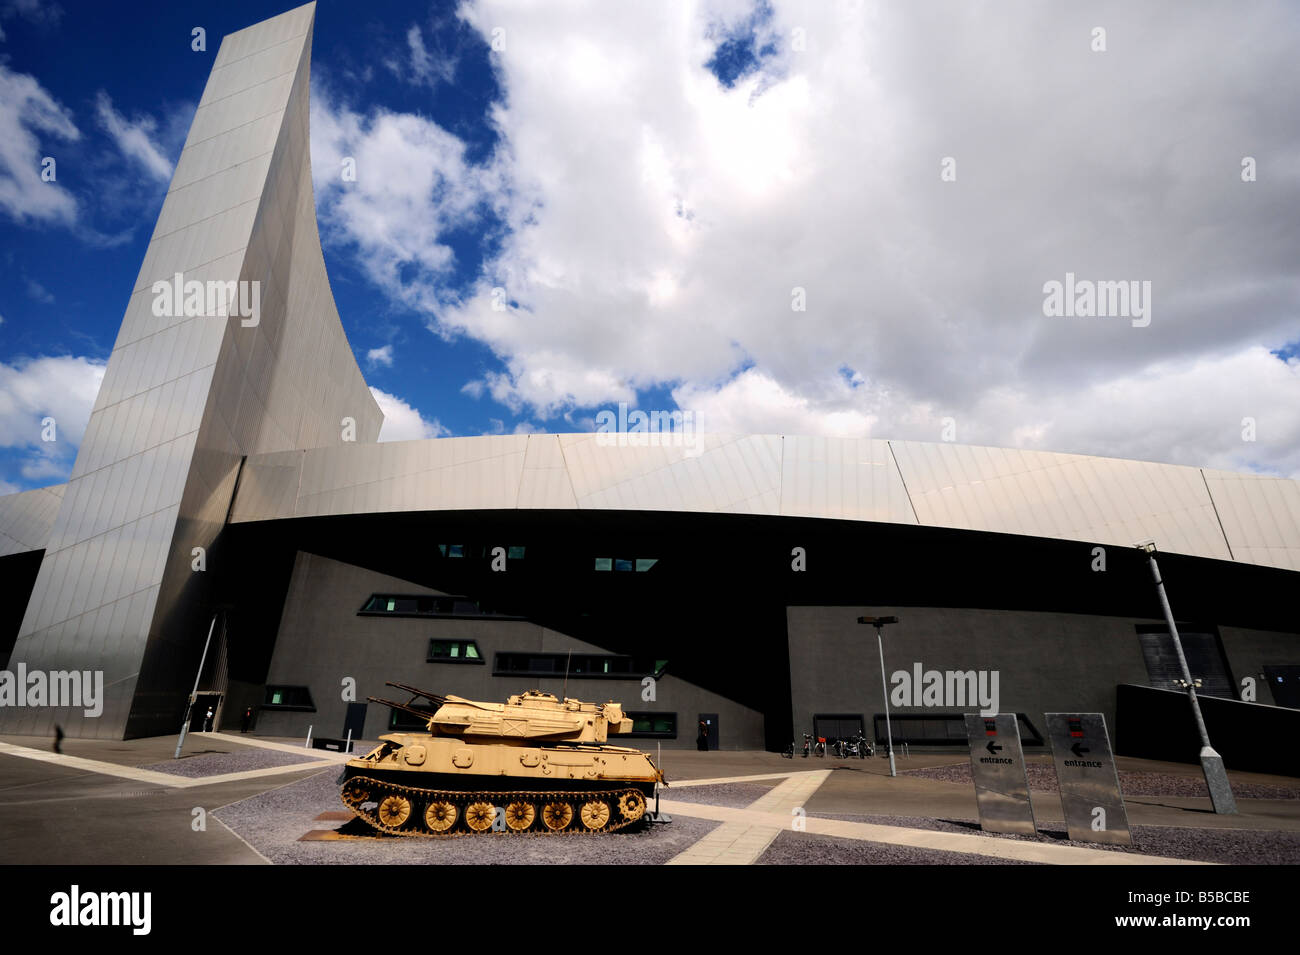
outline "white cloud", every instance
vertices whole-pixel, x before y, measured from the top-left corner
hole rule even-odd
[[[450,82],[454,77],[456,62],[454,58],[431,54],[425,45],[421,29],[418,25],[412,25],[407,32],[407,41],[409,56],[410,79],[433,86],[437,81]]]
[[[425,311],[436,311],[442,298],[437,285],[454,266],[454,254],[443,238],[448,231],[477,222],[480,204],[492,193],[492,173],[465,164],[464,143],[423,117],[378,110],[366,116],[334,104],[327,89],[313,89],[311,124],[313,180],[324,235],[354,246],[366,275],[395,300]],[[355,160],[355,181],[343,181],[343,159]]]
[[[367,353],[367,361],[371,367],[381,366],[390,368],[393,364],[393,346],[390,344],[381,347],[369,349]]]
[[[77,201],[58,181],[58,141],[78,141],[80,133],[67,110],[32,76],[13,72],[0,62],[0,210],[19,223],[42,222],[71,224],[77,217]],[[54,181],[42,180],[43,161],[46,157],[54,159]]]
[[[739,429],[937,439],[941,417],[958,421],[958,440],[1297,473],[1299,380],[1269,349],[1299,339],[1300,242],[1291,211],[1299,205],[1300,113],[1280,90],[1300,89],[1296,21],[1285,4],[1264,4],[1245,22],[1227,7],[1118,6],[1105,11],[1113,49],[1102,55],[1089,50],[1095,12],[1032,3],[915,5],[775,2],[763,35],[779,41],[763,68],[726,90],[705,68],[720,34],[750,16],[751,3],[698,1],[665,13],[660,5],[577,3],[528,7],[490,0],[460,10],[485,39],[504,26],[506,49],[492,56],[504,94],[490,117],[502,144],[485,168],[466,167],[460,142],[421,117],[378,112],[364,117],[319,101],[312,134],[324,141],[318,166],[333,234],[353,244],[367,272],[393,299],[423,311],[440,334],[464,334],[489,346],[504,366],[466,386],[530,418],[635,399],[637,389],[669,385],[679,402]],[[1148,329],[1121,320],[1044,318],[1042,284],[1069,271],[1086,278],[1151,280],[1155,299]],[[508,225],[499,254],[467,301],[448,293],[446,229],[472,221],[477,209],[492,208]],[[338,184],[336,159],[346,147],[368,152],[358,184]],[[1259,420],[1259,441],[1242,444],[1240,417]],[[1243,183],[1240,161],[1255,155],[1261,180]],[[492,287],[503,286],[517,307],[492,309]],[[956,158],[957,181],[940,179],[943,157]],[[791,310],[794,289],[805,291],[807,310]],[[807,42],[801,53],[788,42],[797,27]]]
[[[114,110],[111,99],[105,91],[99,90],[96,101],[96,114],[100,125],[112,138],[122,153],[132,159],[157,180],[164,182],[170,180],[174,166],[165,156],[156,140],[157,122],[150,116],[140,116],[132,122]]]
[[[28,480],[65,479],[71,469],[104,374],[105,363],[83,357],[53,356],[18,360],[12,364],[0,363],[0,447],[26,449],[28,456],[21,465],[22,476]],[[54,418],[54,442],[43,441],[44,418]]]
[[[385,417],[379,437],[379,441],[397,441],[427,439],[451,435],[449,431],[436,419],[428,420],[423,417],[418,410],[399,398],[372,386],[370,390]]]
[[[54,295],[38,282],[29,278],[26,282],[28,293],[31,298],[41,304],[52,304],[56,301]]]

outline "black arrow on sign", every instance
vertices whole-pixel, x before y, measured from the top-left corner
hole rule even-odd
[[[999,752],[1004,748],[996,744],[993,740],[989,740],[986,746],[987,751],[991,754],[995,754]]]
[[[1072,745],[1071,750],[1076,757],[1081,757],[1083,753],[1091,752],[1087,747],[1083,747],[1080,743],[1077,742]]]

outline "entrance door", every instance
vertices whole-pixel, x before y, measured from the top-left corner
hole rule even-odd
[[[1264,665],[1263,670],[1272,694],[1274,703],[1279,706],[1300,709],[1300,665]],[[1260,698],[1259,702],[1266,702]]]
[[[201,693],[196,695],[196,700],[191,711],[189,732],[202,732],[205,728],[205,717],[209,707],[214,711],[213,728],[214,732],[219,726],[221,694],[209,694]]]
[[[349,702],[347,708],[345,722],[341,738],[346,740],[350,731],[353,742],[363,739],[367,707],[366,703]]]
[[[719,734],[718,715],[715,713],[701,713],[699,716],[699,722],[704,724],[704,728],[707,738],[707,748],[711,751],[715,751],[719,749]],[[699,731],[697,726],[697,737]]]

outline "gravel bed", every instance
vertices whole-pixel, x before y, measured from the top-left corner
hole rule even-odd
[[[1040,828],[1039,836],[1028,836],[982,832],[976,820],[944,819],[905,816],[810,813],[814,817],[945,832],[984,835],[988,837],[1099,849],[1225,864],[1300,864],[1300,833],[1271,830],[1231,829],[1206,829],[1179,827],[1135,826],[1131,828],[1134,844],[1129,847],[1070,841],[1064,828]]]
[[[291,754],[283,751],[258,748],[250,748],[232,753],[208,753],[185,756],[179,759],[149,765],[141,768],[191,778],[202,777],[318,761],[321,757]]]
[[[382,837],[323,842],[297,842],[309,830],[340,828],[341,821],[315,821],[322,812],[345,811],[336,782],[337,771],[329,770],[216,810],[216,816],[276,864],[572,864],[595,865],[662,864],[694,844],[717,825],[714,821],[677,818],[671,824],[600,835],[549,836],[545,835],[466,835],[441,839]]]
[[[746,808],[770,792],[773,787],[750,783],[735,783],[677,788],[670,785],[660,790],[660,799],[733,808]]]
[[[874,843],[851,839],[782,831],[755,864],[762,865],[954,865],[1021,865],[1036,864],[1018,860],[1008,860],[974,854]]]
[[[1126,796],[1209,797],[1203,777],[1143,771],[1121,771],[1119,775],[1121,790]],[[1300,788],[1266,784],[1234,783],[1233,792],[1239,798],[1270,799],[1300,799]],[[939,781],[973,785],[971,769],[968,763],[904,771],[909,775]],[[1050,766],[1030,763],[1025,766],[1030,791],[1041,792],[1059,792],[1059,787],[1054,768]]]

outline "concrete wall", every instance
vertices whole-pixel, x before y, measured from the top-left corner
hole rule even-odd
[[[899,607],[789,607],[787,612],[795,734],[812,733],[814,713],[862,713],[870,733],[872,714],[883,711],[881,676],[874,628],[856,623],[857,616],[899,616],[900,622],[884,629],[887,676],[921,662],[925,670],[998,670],[999,708],[1001,712],[1024,712],[1042,734],[1045,730],[1044,712],[1075,710],[1105,713],[1109,727],[1114,726],[1116,684],[1124,682],[1147,684],[1147,672],[1134,624],[1157,622],[1126,618],[1030,612]],[[970,712],[979,707],[891,707],[891,713]]]
[[[316,713],[260,710],[255,728],[261,735],[304,736],[310,723],[316,735],[338,736],[345,722],[346,704],[341,695],[343,678],[355,678],[358,703],[373,695],[403,701],[407,698],[384,683],[394,681],[477,700],[503,701],[511,694],[535,688],[561,696],[564,680],[555,678],[492,676],[494,654],[503,651],[529,651],[599,653],[604,649],[523,620],[358,617],[357,611],[372,593],[431,594],[438,592],[405,581],[311,554],[299,553],[287,596],[267,683],[310,686]],[[665,748],[694,748],[696,722],[700,713],[718,713],[721,749],[763,749],[763,715],[668,674],[657,681],[653,703],[642,699],[641,679],[570,678],[566,695],[589,701],[619,701],[628,711],[677,712],[678,737],[674,740],[633,739],[625,744],[653,750],[657,741]],[[486,663],[427,663],[429,639],[474,639]],[[389,709],[372,703],[366,715],[365,738],[373,740],[389,729]]]

